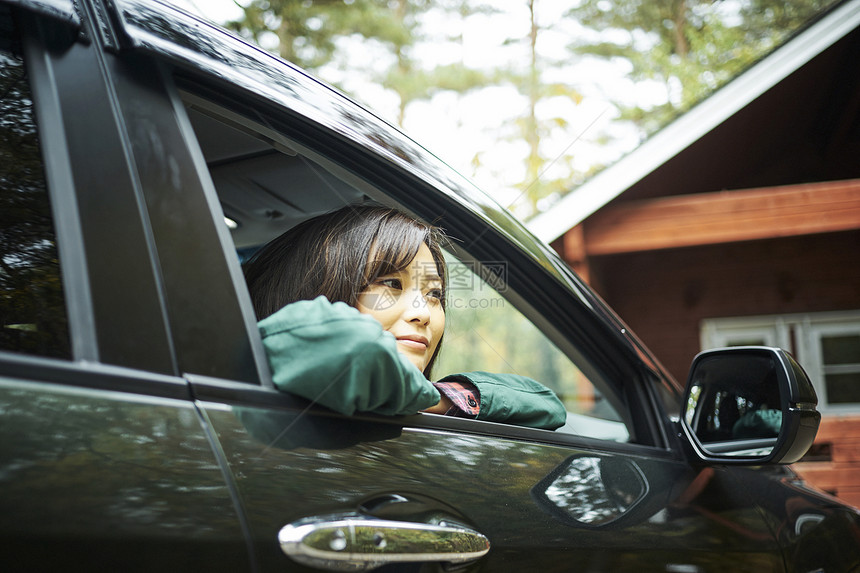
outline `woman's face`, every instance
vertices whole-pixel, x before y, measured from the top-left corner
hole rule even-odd
[[[410,360],[422,372],[434,354],[444,331],[445,315],[442,304],[443,284],[432,255],[426,244],[422,244],[414,259],[401,271],[379,277],[358,297],[357,308],[360,312],[370,315],[380,322],[384,330],[390,332],[397,340],[398,350]]]

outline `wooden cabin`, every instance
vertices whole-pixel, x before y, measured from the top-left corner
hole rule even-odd
[[[812,450],[794,468],[810,483],[860,507],[860,0],[842,3],[773,53],[642,144],[639,148],[571,192],[551,209],[530,221],[530,228],[553,247],[616,310],[682,384],[693,356],[702,349],[731,345],[766,344],[789,349],[806,369],[816,385],[823,421]]]

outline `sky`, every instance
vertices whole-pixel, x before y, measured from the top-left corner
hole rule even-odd
[[[533,213],[520,201],[525,170],[523,159],[527,151],[526,143],[517,134],[513,120],[524,111],[527,101],[513,89],[497,86],[460,94],[440,92],[427,101],[414,102],[408,106],[403,128],[407,134],[473,181],[503,205],[525,219]],[[626,129],[613,122],[618,110],[608,102],[608,94],[629,94],[641,103],[652,104],[668,98],[664,87],[633,86],[625,77],[625,69],[602,62],[582,61],[574,68],[551,70],[544,79],[550,81],[576,83],[585,96],[577,105],[568,98],[551,98],[540,103],[539,116],[564,118],[566,125],[541,141],[543,154],[551,159],[541,175],[546,178],[563,177],[569,168],[559,159],[564,155],[573,155],[573,167],[584,172],[593,164],[609,164],[639,144],[638,135],[632,127]],[[450,44],[427,46],[418,56],[429,65],[462,60],[471,67],[499,65],[518,57],[504,42],[506,38],[527,36],[529,17],[524,5],[517,11],[518,3],[510,3],[508,17],[490,22],[481,16],[436,23],[434,28],[452,31],[456,26],[464,38],[462,51]],[[383,117],[396,124],[397,96],[361,78],[350,77],[335,63],[319,71],[323,80],[338,83],[356,99]],[[563,54],[570,35],[583,32],[572,28],[577,24],[563,22],[560,11],[565,2],[542,2],[538,14],[539,22],[551,22],[560,28],[557,32],[541,34],[542,49],[549,53]],[[218,23],[241,17],[242,13],[232,0],[172,0],[175,4]],[[369,46],[350,46],[349,54],[359,53]],[[552,205],[551,197],[537,207],[544,209]],[[605,133],[612,133],[614,143],[607,144]],[[589,78],[587,85],[580,78]]]
[[[206,17],[218,23],[222,23],[231,19],[235,19],[241,16],[241,11],[235,4],[234,0],[169,0],[174,4],[182,7],[189,11]]]

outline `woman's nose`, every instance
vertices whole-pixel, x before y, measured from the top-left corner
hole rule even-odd
[[[409,322],[416,321],[422,324],[429,323],[431,314],[428,302],[423,293],[419,290],[412,290],[407,298],[404,313],[404,318]]]

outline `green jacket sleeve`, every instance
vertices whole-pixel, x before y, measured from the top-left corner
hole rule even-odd
[[[480,393],[480,408],[477,419],[552,430],[556,429],[564,425],[566,420],[566,411],[563,404],[552,390],[529,378],[512,374],[503,374],[478,371],[451,375],[440,380],[466,381],[473,383]]]
[[[300,396],[343,414],[350,415],[356,412],[370,412],[385,415],[409,415],[435,405],[440,399],[439,393],[417,368],[398,352],[395,337],[383,330],[377,321],[342,302],[331,303],[323,296],[310,301],[300,301],[288,305],[258,323],[275,385],[278,389]]]

